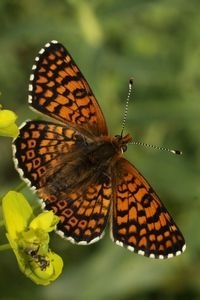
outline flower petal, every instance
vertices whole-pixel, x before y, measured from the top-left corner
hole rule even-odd
[[[31,207],[22,194],[14,191],[10,191],[3,197],[2,202],[2,207],[5,224],[7,231],[9,235],[12,239],[16,239],[18,235],[19,232],[24,231],[27,227],[30,221],[33,217],[33,212]]]
[[[41,229],[47,232],[50,232],[54,230],[56,225],[59,221],[60,220],[59,217],[55,216],[53,212],[54,211],[45,211],[37,216],[37,217],[33,219],[29,226],[30,228],[35,229]]]
[[[0,135],[4,136],[15,137],[19,134],[19,130],[15,122],[17,118],[16,114],[13,111],[9,110],[1,110],[0,108]]]
[[[29,276],[35,283],[43,285],[47,285],[51,283],[53,281],[61,274],[63,266],[63,262],[61,257],[53,252],[50,251],[44,258],[44,262],[46,259],[46,264],[47,264],[45,269],[42,269],[38,263],[38,262],[33,260],[31,264],[32,273],[31,276]]]

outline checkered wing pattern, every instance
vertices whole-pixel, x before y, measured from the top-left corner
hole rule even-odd
[[[82,132],[98,135],[103,135],[107,134],[107,129],[103,114],[99,105],[90,87],[68,51],[61,44],[56,41],[47,44],[42,48],[35,60],[35,64],[33,66],[29,84],[29,102],[30,106],[40,112],[53,118],[68,124],[77,128]]]
[[[16,167],[20,174],[31,187],[37,190],[47,185],[49,180],[62,168],[64,163],[63,156],[72,154],[74,150],[77,148],[82,137],[77,131],[72,128],[69,128],[65,126],[55,124],[50,122],[40,121],[28,121],[20,127],[20,134],[14,142],[14,151]]]
[[[127,247],[130,250],[149,257],[156,258],[166,258],[180,254],[183,250],[185,244],[184,239],[180,231],[170,215],[152,188],[140,173],[126,160],[122,158],[117,162],[117,166],[115,179],[114,200],[113,207],[112,226],[111,230],[113,239],[118,245]]]
[[[82,244],[87,244],[92,243],[99,239],[103,234],[108,218],[110,210],[112,191],[110,178],[102,175],[96,172],[96,177],[93,173],[93,165],[88,161],[83,159],[89,151],[95,147],[93,142],[72,128],[43,121],[28,121],[21,127],[19,136],[15,141],[14,147],[15,151],[15,161],[17,169],[20,173],[21,177],[36,191],[42,202],[46,210],[53,210],[56,215],[60,217],[60,222],[57,227],[59,234],[75,243]]]

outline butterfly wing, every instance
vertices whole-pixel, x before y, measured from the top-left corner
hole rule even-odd
[[[141,174],[126,160],[122,158],[117,163],[115,171],[115,175],[116,181],[114,185],[114,197],[112,223],[111,233],[113,239],[118,245],[127,247],[130,250],[149,257],[156,258],[169,258],[173,256],[181,254],[185,248],[185,242],[182,234],[170,215],[156,194]]]
[[[60,169],[63,165],[62,157],[66,155],[70,156],[73,151],[74,147],[78,148],[87,139],[78,132],[72,128],[43,121],[28,121],[21,125],[19,136],[13,141],[13,149],[15,165],[23,180],[25,180],[28,185],[37,190],[47,184],[47,180]]]
[[[63,191],[55,195],[53,201],[51,199],[51,195],[41,190],[40,195],[45,200],[45,208],[49,210],[53,210],[56,215],[60,217],[61,220],[57,226],[58,233],[63,237],[74,243],[85,245],[93,243],[99,240],[103,235],[107,222],[110,210],[110,206],[112,193],[111,184],[106,181],[102,180],[80,188],[76,188],[72,193],[66,193]]]
[[[107,134],[107,129],[105,120],[102,111],[89,85],[69,53],[64,46],[56,41],[53,41],[45,45],[45,47],[40,50],[39,54],[36,58],[32,69],[32,73],[30,77],[29,90],[29,103],[31,107],[42,113],[71,126],[73,126],[80,131],[98,136]]]
[[[16,167],[21,176],[37,193],[43,204],[43,209],[52,210],[61,219],[57,227],[59,234],[68,239],[72,242],[82,244],[88,244],[96,241],[101,238],[108,219],[112,194],[111,181],[110,176],[104,176],[100,173],[94,171],[88,163],[86,154],[89,146],[92,141],[81,134],[73,128],[43,121],[29,121],[20,128],[20,134],[15,140],[13,144]]]

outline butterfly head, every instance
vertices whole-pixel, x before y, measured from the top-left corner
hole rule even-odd
[[[115,143],[116,143],[118,148],[120,148],[122,153],[124,153],[127,149],[127,144],[131,142],[132,142],[132,138],[130,134],[126,134],[125,136],[119,135],[115,135]]]

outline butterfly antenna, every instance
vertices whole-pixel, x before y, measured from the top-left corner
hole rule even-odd
[[[128,88],[128,93],[125,106],[124,114],[122,124],[121,138],[123,136],[123,132],[124,130],[127,117],[128,109],[129,102],[133,86],[133,78],[130,78]]]
[[[138,145],[146,147],[151,148],[158,150],[170,152],[170,153],[178,155],[182,155],[182,151],[168,148],[145,143],[143,142],[134,141],[129,143],[130,144]],[[128,93],[125,106],[124,114],[122,124],[121,137],[123,136],[123,132],[125,127],[128,111],[129,102],[132,90],[133,90],[133,78],[130,78],[128,88]]]
[[[173,149],[165,148],[166,147],[161,147],[154,145],[149,144],[141,142],[133,141],[135,142],[131,142],[128,144],[131,144],[143,146],[150,148],[152,148],[158,150],[170,152],[170,153],[178,155],[182,155],[182,151]]]

